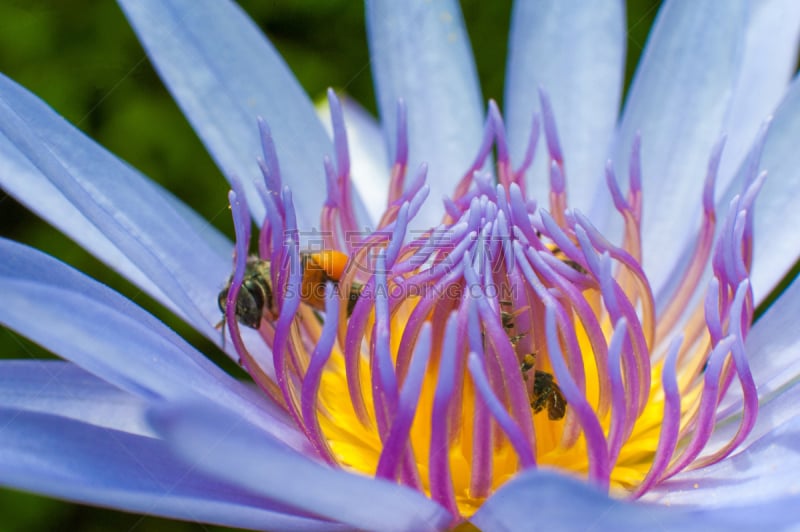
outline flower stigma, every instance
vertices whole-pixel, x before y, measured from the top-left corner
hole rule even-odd
[[[757,411],[756,389],[743,350],[754,312],[749,280],[753,243],[753,203],[766,174],[757,171],[764,130],[749,160],[744,190],[730,202],[724,221],[717,225],[713,188],[725,140],[719,141],[710,154],[695,247],[670,298],[657,310],[650,283],[642,267],[641,139],[633,140],[627,191],[621,190],[610,162],[605,169],[607,187],[624,228],[620,246],[611,242],[580,211],[568,209],[567,179],[554,116],[546,93],[539,91],[542,113],[533,117],[526,154],[517,169],[510,162],[502,117],[494,101],[489,104],[482,145],[444,206],[445,216],[438,226],[415,232],[410,228],[428,193],[425,164],[407,181],[408,146],[404,103],[398,103],[397,143],[386,210],[374,231],[359,232],[351,190],[347,137],[340,102],[329,90],[335,155],[324,159],[327,189],[319,230],[311,239],[298,228],[290,189],[282,185],[278,157],[267,124],[259,122],[265,157],[259,162],[264,179],[256,185],[266,209],[255,256],[249,256],[250,218],[241,187],[235,182],[230,198],[236,232],[235,271],[219,298],[228,331],[242,365],[261,389],[286,410],[322,460],[336,467],[393,481],[423,492],[456,515],[470,517],[493,492],[524,468],[552,468],[582,478],[614,495],[635,498],[684,469],[707,466],[729,455],[752,429]],[[732,385],[741,387],[743,400],[738,430],[725,445],[707,450],[720,402]],[[551,175],[547,209],[526,196],[525,175],[536,153],[542,131]],[[257,356],[241,335],[240,323],[256,329],[272,357]]]

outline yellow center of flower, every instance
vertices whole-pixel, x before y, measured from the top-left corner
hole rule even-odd
[[[486,498],[486,494],[475,494],[472,488],[474,453],[473,423],[478,397],[473,383],[465,369],[460,401],[451,408],[449,419],[433,419],[432,414],[442,353],[434,350],[429,359],[408,441],[408,448],[414,457],[411,465],[423,491],[430,496],[430,471],[431,453],[447,457],[454,492],[459,511],[465,517],[475,512]],[[366,475],[375,475],[383,447],[374,410],[373,391],[376,387],[368,359],[363,357],[359,366],[360,393],[366,405],[368,420],[360,419],[353,405],[348,387],[343,351],[337,344],[322,376],[319,394],[318,417],[321,429],[338,463]],[[652,368],[651,388],[646,406],[621,450],[610,476],[611,490],[625,495],[641,482],[649,470],[657,447],[663,414],[664,397],[660,385],[661,363]],[[568,414],[560,420],[549,420],[546,410],[536,414],[531,408],[530,415],[534,425],[536,442],[536,460],[539,467],[553,467],[586,479],[589,469],[585,435],[578,429],[568,407]],[[496,433],[491,458],[491,493],[520,471],[520,461],[514,449],[493,423]],[[583,369],[586,375],[586,398],[595,412],[600,412],[600,385],[591,345],[584,331],[579,328],[579,343],[583,358]],[[409,298],[392,317],[390,333],[392,359],[397,364],[401,338],[408,325],[408,319],[417,301]],[[454,422],[452,442],[443,449],[431,449],[432,424]],[[591,289],[583,294],[594,308],[600,308],[600,293]],[[599,420],[605,433],[610,433],[611,411],[607,408]],[[546,357],[539,366],[542,371],[553,372]],[[692,396],[688,396],[684,402],[685,416],[689,413]],[[368,347],[373,340],[369,333],[364,336],[363,345]],[[611,334],[611,324],[606,320],[607,339]],[[365,330],[372,331],[372,317]],[[521,369],[518,379],[525,378]]]
[[[234,209],[238,260],[230,290],[219,296],[240,359],[264,392],[287,410],[320,459],[353,471],[394,481],[425,493],[455,515],[470,516],[496,490],[523,469],[548,467],[582,478],[616,495],[636,497],[687,467],[701,467],[726,457],[752,429],[759,404],[743,347],[754,310],[748,275],[752,260],[752,204],[764,174],[750,176],[742,195],[733,200],[724,226],[717,232],[712,187],[722,147],[714,148],[703,198],[703,217],[689,264],[673,278],[675,289],[663,302],[658,317],[652,290],[642,267],[640,143],[633,142],[628,194],[621,193],[609,166],[608,186],[624,226],[621,246],[612,245],[581,213],[568,211],[563,166],[550,110],[544,113],[551,172],[549,212],[524,199],[525,164],[516,172],[510,169],[499,113],[491,103],[485,140],[497,140],[497,182],[481,173],[493,145],[487,141],[445,205],[447,213],[442,224],[409,241],[408,225],[425,196],[424,169],[413,186],[404,186],[405,150],[398,150],[387,209],[376,231],[353,244],[342,237],[357,231],[349,198],[346,150],[337,151],[337,170],[327,166],[329,193],[320,219],[327,253],[301,254],[289,195],[273,187],[266,199],[281,197],[262,228],[260,263],[271,265],[247,286],[233,281],[247,275],[246,209]],[[713,430],[717,406],[737,379],[743,394],[739,429],[728,443],[701,456]],[[237,320],[257,329],[272,351],[272,366],[255,359],[237,335]],[[302,270],[328,256],[338,258],[313,278]],[[711,273],[705,298],[699,298],[709,264]],[[377,250],[377,269],[363,260]],[[326,287],[310,296],[307,289]]]

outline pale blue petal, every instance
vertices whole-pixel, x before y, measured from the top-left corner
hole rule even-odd
[[[75,241],[83,248],[112,268],[157,300],[178,313],[173,303],[155,286],[151,280],[128,259],[116,245],[112,242],[80,212],[78,208],[72,203],[40,172],[18,151],[4,135],[0,134],[0,184],[2,190]]]
[[[751,372],[758,389],[759,400],[762,405],[754,432],[754,436],[759,436],[769,429],[793,416],[800,415],[800,400],[796,401],[786,400],[783,396],[787,393],[786,388],[796,382],[800,376],[800,333],[797,328],[797,321],[800,314],[800,280],[795,279],[779,298],[754,325],[747,338],[745,345]],[[741,411],[741,390],[737,385],[733,385],[718,409],[718,419],[727,423],[728,429],[736,430],[733,422],[738,416]],[[763,408],[765,404],[771,403],[780,400],[781,408],[770,407],[775,414],[765,416]],[[730,435],[729,431],[717,430],[714,436],[723,439]]]
[[[797,142],[800,137],[800,78],[796,78],[782,103],[776,111],[768,133],[760,166],[768,172],[766,180],[755,203],[755,217],[754,258],[751,280],[756,300],[760,301],[785,275],[800,256],[800,240],[797,229],[800,225],[800,155]],[[728,195],[740,191],[740,179],[731,188]]]
[[[154,436],[144,417],[146,403],[143,399],[113,386],[69,362],[33,359],[29,360],[3,360],[0,364],[0,407],[50,414],[77,420],[88,424],[146,436]]]
[[[625,43],[625,10],[622,0],[586,2],[579,0],[563,1],[517,1],[514,5],[510,37],[505,100],[510,153],[515,166],[519,164],[526,150],[533,113],[540,111],[538,87],[542,87],[548,94],[553,108],[564,157],[570,205],[588,213],[600,185],[605,188],[603,174],[617,120],[624,73]],[[540,144],[529,179],[530,196],[540,201],[547,200],[549,189],[549,167],[544,146]],[[608,193],[602,189],[604,195],[610,204]]]
[[[723,129],[727,136],[725,150],[720,164],[719,189],[723,190],[731,180],[755,138],[762,123],[776,108],[784,95],[796,67],[800,26],[800,3],[795,0],[760,0],[752,3],[745,40],[745,50],[739,76],[730,106],[730,111]]]
[[[735,454],[716,464],[694,471],[684,471],[645,496],[650,500],[673,504],[695,505],[700,504],[707,507],[726,506],[767,502],[800,491],[800,483],[796,473],[800,464],[800,365],[797,354],[800,350],[800,337],[796,328],[797,317],[800,313],[800,282],[795,281],[782,296],[754,326],[746,342],[748,358],[758,390],[760,407],[754,428]],[[708,445],[710,453],[728,442],[738,429],[741,410],[741,392],[735,383],[719,410],[718,421]]]
[[[234,3],[227,0],[120,0],[121,5],[163,80],[226,177],[237,176],[243,183],[252,212],[258,221],[263,218],[264,208],[252,183],[261,179],[256,160],[262,156],[257,117],[263,117],[269,125],[277,148],[284,183],[302,192],[294,195],[300,228],[317,226],[326,191],[322,157],[333,153],[333,148],[314,112],[313,105],[282,59],[256,26]]]
[[[686,471],[659,486],[648,495],[648,499],[671,505],[702,506],[708,508],[727,508],[745,504],[766,503],[792,494],[794,501],[792,507],[784,509],[794,511],[795,524],[800,521],[800,478],[797,473],[800,468],[800,417],[794,417],[770,431],[759,439],[742,450],[720,462],[694,471]]]
[[[368,112],[351,98],[343,97],[341,101],[344,120],[346,125],[351,167],[351,177],[356,191],[360,197],[369,217],[369,226],[374,228],[386,209],[389,185],[389,161],[384,140],[380,126]],[[318,113],[328,133],[332,138],[332,129],[328,101],[326,100],[318,106]]]
[[[719,530],[752,530],[756,527],[770,530],[795,524],[800,517],[800,498],[796,497],[770,501],[761,505],[748,504],[716,510],[668,507],[644,503],[634,503],[612,498],[579,480],[548,471],[541,470],[521,474],[496,492],[478,511],[470,521],[482,530],[490,531],[533,530],[582,531],[591,530],[637,531],[646,530],[677,530],[696,531]]]
[[[251,529],[296,530],[332,530],[341,529],[329,523],[293,511],[186,466],[172,454],[162,441],[45,414],[0,408],[0,485],[84,503],[151,515]]]
[[[173,406],[153,412],[152,423],[179,455],[198,469],[245,488],[270,500],[286,504],[363,530],[402,531],[442,530],[451,518],[443,508],[420,493],[383,480],[373,479],[329,467],[292,451],[246,421],[218,408],[187,404],[183,406]]]
[[[781,388],[774,391],[767,389],[773,382],[767,383],[765,387],[759,387],[759,408],[757,420],[751,432],[738,448],[745,449],[765,437],[784,424],[800,417],[800,384],[795,372],[790,378],[784,378],[786,384]],[[735,435],[739,427],[741,416],[741,401],[735,401],[729,408],[725,408],[717,423],[707,446],[711,452],[728,443]],[[734,397],[741,397],[741,393],[736,393]],[[675,478],[683,478],[682,474]],[[766,394],[761,396],[762,390]],[[693,475],[696,473],[687,473]]]
[[[437,224],[443,216],[442,197],[451,195],[457,183],[472,163],[481,141],[483,123],[482,98],[469,42],[458,3],[453,0],[412,0],[400,2],[393,0],[366,0],[366,15],[370,53],[380,115],[391,157],[395,155],[398,99],[402,98],[407,104],[409,140],[409,173],[414,174],[422,162],[428,163],[428,182],[432,191],[415,222],[421,228]]]
[[[642,136],[643,202],[643,241],[644,267],[656,293],[672,271],[687,238],[694,234],[700,221],[701,193],[710,150],[722,133],[742,61],[748,9],[746,0],[733,0],[723,3],[711,1],[696,2],[666,1],[655,23],[626,103],[614,154],[618,174],[625,180],[632,141],[639,130]]]
[[[286,418],[285,413],[261,400],[248,388],[220,370],[166,326],[120,295],[46,255],[16,243],[0,239],[0,291],[3,295],[3,303],[0,307],[0,322],[56,354],[71,361],[104,380],[130,393],[147,398],[203,397],[232,408],[298,448],[304,449],[307,444],[305,439]]]
[[[89,243],[89,249],[120,271],[127,274],[211,339],[218,340],[220,334],[212,328],[220,314],[216,304],[218,292],[231,268],[227,243],[213,228],[192,214],[175,199],[79,132],[40,100],[7,78],[0,76],[0,155],[2,168],[0,184],[24,203],[32,206],[49,221],[80,241]]]

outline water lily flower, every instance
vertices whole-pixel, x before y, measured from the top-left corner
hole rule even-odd
[[[756,308],[798,260],[800,81],[792,80],[800,28],[800,5],[792,0],[664,3],[620,113],[625,24],[623,2],[517,2],[513,10],[504,115],[493,101],[484,107],[458,3],[446,0],[366,0],[368,31],[381,125],[354,104],[329,92],[330,136],[277,52],[235,4],[226,1],[119,0],[126,14],[172,94],[233,187],[230,198],[237,240],[232,244],[177,199],[92,142],[22,87],[0,76],[0,187],[153,296],[240,362],[256,386],[233,379],[136,304],[54,259],[16,242],[0,240],[0,321],[67,361],[3,361],[0,375],[0,484],[51,496],[130,511],[252,529],[289,530],[445,530],[467,520],[482,530],[673,527],[785,527],[800,521],[795,469],[800,465],[798,377],[800,282],[793,282],[753,325]],[[249,257],[251,219],[258,225],[257,253]]]

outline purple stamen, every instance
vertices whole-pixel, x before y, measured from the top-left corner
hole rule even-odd
[[[245,201],[244,193],[238,180],[232,179],[232,189],[229,194],[229,198],[236,237],[234,252],[234,271],[226,299],[225,314],[224,319],[240,363],[253,377],[256,385],[278,404],[283,405],[283,399],[277,387],[261,369],[249,352],[242,339],[236,314],[237,301],[244,277],[246,266],[250,235],[249,212]]]
[[[418,341],[415,346],[408,373],[404,381],[400,392],[396,415],[380,456],[376,472],[377,478],[395,479],[398,473],[398,467],[403,456],[409,448],[408,443],[409,433],[416,409],[428,361],[431,351],[431,324],[427,323],[420,330]]]
[[[301,284],[302,272],[301,268],[297,241],[290,237],[285,243],[288,253],[289,267],[290,271],[282,304],[275,328],[275,335],[273,347],[273,363],[276,374],[276,380],[290,413],[299,426],[303,426],[296,398],[291,387],[291,380],[289,374],[292,355],[289,343],[290,331],[300,304]]]
[[[525,174],[532,163],[538,145],[540,126],[540,117],[538,113],[533,114],[529,137],[523,160],[520,165],[514,173],[514,183],[521,189],[523,196],[525,193]]]
[[[532,419],[531,419],[528,395],[520,375],[519,362],[508,339],[507,332],[503,329],[498,312],[489,306],[490,299],[483,293],[473,302],[477,307],[485,336],[484,341],[488,341],[486,347],[493,355],[499,366],[503,391],[507,397],[511,407],[511,412],[516,422],[516,426],[527,439],[526,446],[530,449],[530,442],[535,439]],[[468,287],[480,287],[476,274],[471,268],[467,267],[464,273]],[[493,406],[487,403],[487,408],[493,412]]]
[[[496,230],[493,236],[493,240],[498,243],[501,248],[506,268],[506,274],[510,275],[514,268],[514,262],[512,242],[510,235],[509,227],[505,212],[501,209],[497,215],[497,219],[495,225]]]
[[[664,410],[658,444],[654,459],[648,474],[631,496],[636,499],[659,480],[659,476],[667,466],[677,444],[681,411],[681,398],[677,383],[676,364],[679,349],[683,339],[678,336],[672,343],[668,351],[662,374],[662,385],[664,392]]]
[[[641,185],[642,181],[641,160],[641,133],[637,131],[633,138],[629,166],[629,189],[628,202],[634,215],[637,225],[641,222],[642,207],[641,200]]]
[[[400,199],[410,202],[410,211],[409,218],[415,217],[421,206],[429,194],[430,188],[426,183],[426,180],[428,168],[427,164],[423,163],[419,167],[417,175],[413,184],[409,189],[407,194],[408,200],[404,197]]]
[[[556,377],[573,414],[577,419],[585,435],[589,464],[589,478],[604,489],[608,488],[610,471],[608,465],[608,446],[601,426],[593,410],[586,400],[584,394],[573,379],[563,357],[559,343],[557,319],[558,310],[556,302],[549,298],[543,298],[546,310],[545,321],[547,345],[549,357]],[[563,322],[559,324],[562,328],[567,324]]]
[[[456,219],[461,215],[461,210],[455,202],[447,196],[443,196],[442,199],[444,208],[447,215],[452,219]]]
[[[360,350],[364,331],[369,316],[370,310],[368,298],[360,297],[347,324],[344,349],[345,367],[345,372],[349,397],[359,422],[366,427],[372,426],[372,422],[369,417],[362,393],[360,372],[361,356]],[[364,288],[364,292],[368,294],[371,290],[375,290],[375,281],[371,280]]]
[[[515,183],[509,187],[509,199],[510,211],[512,215],[512,222],[516,228],[520,230],[524,236],[527,244],[538,248],[539,249],[543,248],[538,237],[535,233],[530,221],[529,215],[523,198],[522,191],[518,185]]]
[[[699,407],[693,424],[684,428],[679,437],[685,437],[691,435],[692,439],[679,456],[660,476],[660,480],[664,480],[673,476],[695,460],[706,444],[711,435],[713,427],[713,417],[718,403],[719,393],[719,383],[723,365],[735,340],[732,335],[726,337],[716,345],[709,355],[705,372],[703,389]]]
[[[398,379],[402,381],[408,369],[410,356],[413,350],[413,346],[418,342],[418,336],[422,327],[427,321],[427,316],[437,299],[430,297],[423,297],[411,313],[404,329],[398,349],[396,364]],[[433,294],[444,293],[445,288],[456,282],[463,274],[464,264],[462,263],[437,281],[430,289]]]
[[[735,369],[742,387],[743,403],[742,418],[736,434],[723,448],[709,456],[701,459],[691,466],[694,468],[701,468],[715,463],[729,455],[746,437],[753,428],[758,410],[758,398],[756,386],[748,364],[744,346],[744,338],[743,319],[745,324],[749,324],[750,319],[743,316],[746,308],[746,301],[752,299],[752,294],[748,280],[743,280],[737,288],[732,307],[730,321],[731,333],[735,339],[731,349]]]
[[[486,497],[491,487],[493,435],[490,411],[483,401],[475,401],[473,423],[473,432],[472,436],[473,444],[470,485],[470,495],[477,497]],[[466,312],[468,316],[468,329],[469,349],[483,359],[483,340],[480,334],[480,324],[477,307],[468,295],[463,304],[461,312]]]
[[[350,163],[347,137],[341,105],[333,89],[328,89],[327,93],[331,117],[336,165],[335,172],[329,158],[324,160],[325,170],[328,183],[328,200],[325,207],[336,210],[337,215],[329,214],[323,220],[323,225],[332,224],[338,217],[341,233],[357,236],[357,223],[351,196],[350,175]],[[345,249],[352,253],[353,242],[349,239],[343,243],[340,239],[334,238],[339,249]],[[335,226],[327,227],[325,232],[331,232]]]
[[[607,187],[610,191],[615,208],[621,213],[624,213],[630,210],[630,206],[623,196],[618,184],[614,170],[612,160],[607,160],[605,168],[605,174]]]
[[[505,433],[518,456],[523,468],[531,468],[536,466],[536,461],[531,447],[522,430],[508,414],[505,407],[493,392],[481,359],[476,353],[471,352],[468,359],[468,367],[477,391],[482,401],[486,407]]]
[[[562,167],[554,159],[550,165],[550,191],[549,196],[550,210],[555,220],[562,226],[566,225],[565,216],[565,212],[567,207],[566,186],[565,178]]]
[[[647,392],[650,388],[650,363],[648,346],[638,320],[636,310],[624,294],[618,284],[611,275],[610,266],[610,260],[608,254],[604,253],[600,260],[600,284],[602,296],[612,322],[616,322],[624,317],[631,326],[629,330],[631,339],[633,359],[623,356],[623,361],[626,371],[626,382],[629,382],[631,402],[638,405],[637,414],[641,415],[647,404]]]
[[[401,205],[396,221],[394,230],[386,250],[386,259],[387,267],[391,268],[397,259],[405,238],[407,227],[410,203],[406,202]]]
[[[595,271],[586,261],[589,259],[573,242],[556,222],[554,218],[546,211],[541,210],[540,213],[544,231],[542,232],[555,243],[561,251],[570,259],[576,262],[585,268]]]
[[[630,434],[630,430],[633,426],[632,413],[628,406],[626,391],[622,377],[621,358],[624,343],[627,341],[627,333],[628,325],[626,320],[623,318],[616,322],[608,349],[607,359],[608,367],[608,375],[611,399],[611,417],[608,440],[609,450],[609,469],[612,469],[616,462],[623,444]]]
[[[550,185],[551,193],[560,196],[565,192],[566,182],[561,168],[556,161],[553,161],[550,166]],[[551,206],[551,210],[556,211]]]
[[[271,256],[271,247],[273,231],[273,224],[277,222],[277,218],[274,212],[270,213],[270,209],[274,209],[274,203],[264,183],[260,182],[255,182],[255,187],[260,197],[265,206],[265,216],[261,226],[258,238],[258,244],[259,256],[263,258]]]
[[[431,497],[442,505],[455,515],[458,515],[450,472],[449,449],[451,442],[453,427],[448,421],[456,415],[453,401],[454,397],[457,366],[457,353],[462,352],[463,343],[458,333],[458,324],[459,316],[458,312],[453,312],[447,321],[443,344],[436,389],[432,409],[429,460]]]
[[[551,160],[557,163],[558,166],[563,168],[563,156],[559,140],[553,111],[548,94],[542,87],[538,87],[538,91],[544,128],[544,132],[549,154]]]
[[[506,188],[513,182],[514,176],[511,167],[508,151],[505,128],[502,116],[494,100],[490,100],[488,113],[489,119],[493,122],[493,126],[495,137],[495,147],[497,159],[496,165],[499,184]]]
[[[482,197],[486,197],[486,201],[490,201],[495,202],[497,198],[495,194],[494,177],[489,173],[476,172],[475,176],[473,178],[477,191]]]
[[[243,280],[245,272],[250,235],[249,214],[242,211],[246,209],[243,192],[238,181],[234,181],[233,188],[228,195],[234,222],[234,228],[236,235],[234,253],[234,272],[230,282],[230,286],[226,297],[225,322],[229,331],[236,351],[239,355],[241,364],[243,360],[242,354],[245,350],[239,331],[238,321],[236,319],[236,304]]]
[[[528,249],[526,255],[537,272],[541,274],[544,280],[555,286],[565,295],[567,300],[576,313],[589,339],[596,365],[599,382],[598,415],[603,417],[608,410],[609,392],[611,385],[609,377],[606,373],[608,350],[602,329],[593,310],[579,289],[571,282],[557,274],[555,270],[548,265],[546,261],[550,256],[543,253]]]
[[[390,342],[390,322],[388,292],[388,287],[386,277],[386,261],[384,253],[379,253],[376,263],[375,280],[375,324],[374,335],[375,339],[373,377],[379,384],[373,394],[379,430],[383,437],[388,433],[388,428],[397,408],[398,394],[398,384],[391,355]]]
[[[334,456],[320,426],[317,415],[318,401],[318,392],[324,368],[332,354],[332,350],[336,340],[339,314],[338,310],[339,300],[333,284],[329,282],[326,287],[325,322],[317,344],[312,352],[308,367],[302,381],[301,398],[301,416],[306,434],[320,456],[330,464],[335,464]]]
[[[719,343],[722,339],[723,333],[720,314],[719,296],[720,292],[720,283],[717,277],[713,277],[709,283],[706,296],[704,309],[707,328],[710,335],[712,345]]]

